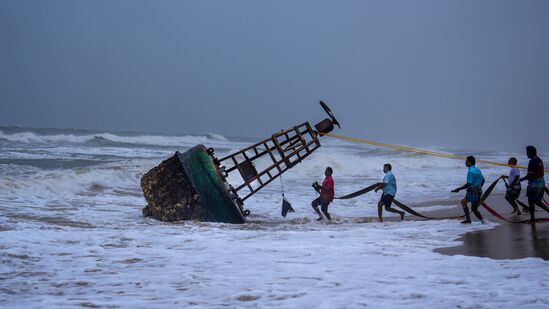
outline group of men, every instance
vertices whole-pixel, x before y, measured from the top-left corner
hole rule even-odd
[[[528,211],[530,214],[530,222],[535,223],[535,205],[543,206],[543,197],[545,189],[544,170],[543,162],[537,155],[537,149],[533,146],[526,146],[526,152],[527,156],[530,160],[528,166],[527,173],[522,179],[520,176],[520,171],[517,167],[517,159],[513,157],[509,159],[508,164],[511,167],[509,175],[501,175],[506,180],[505,184],[507,188],[505,198],[513,208],[512,214],[521,215],[517,202],[521,191],[521,182],[528,180],[527,194],[528,200],[528,208],[523,207],[524,212]],[[468,204],[471,204],[471,209],[479,221],[484,223],[484,219],[478,209],[480,205],[483,191],[482,190],[485,180],[480,169],[476,167],[476,160],[472,155],[466,158],[465,164],[468,169],[467,176],[467,183],[460,187],[451,191],[457,193],[462,190],[466,190],[466,196],[461,202],[466,218],[461,223],[467,224],[471,223]],[[392,172],[392,168],[391,164],[385,164],[382,169],[385,174],[382,182],[376,184],[375,192],[382,190],[381,200],[378,203],[378,219],[382,223],[382,211],[384,206],[386,211],[399,214],[402,221],[405,213],[390,207],[393,201],[397,191],[396,179]],[[327,167],[325,171],[325,178],[322,185],[314,184],[315,189],[320,193],[320,197],[314,200],[311,205],[319,217],[317,221],[323,220],[323,213],[327,220],[331,221],[331,217],[328,211],[328,207],[334,198],[334,181],[332,176],[333,172],[332,167]]]

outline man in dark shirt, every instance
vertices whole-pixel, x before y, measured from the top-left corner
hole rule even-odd
[[[535,223],[535,205],[542,206],[542,201],[544,193],[545,188],[544,173],[544,167],[543,162],[537,155],[537,149],[533,146],[526,146],[526,152],[529,159],[530,159],[528,167],[527,175],[519,180],[521,181],[528,180],[527,194],[529,207],[530,217],[531,224]]]
[[[320,197],[314,200],[311,205],[315,211],[320,217],[316,220],[320,222],[323,218],[322,213],[326,216],[327,219],[331,221],[331,217],[328,212],[328,208],[329,204],[333,201],[335,192],[334,191],[334,181],[332,177],[333,171],[331,167],[327,167],[325,171],[325,178],[321,187],[316,181],[312,186],[320,193]],[[320,211],[318,208],[319,204],[321,206],[322,214]]]

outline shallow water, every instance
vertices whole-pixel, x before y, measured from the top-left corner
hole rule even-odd
[[[182,151],[200,142],[215,147],[220,154],[241,148],[252,141],[225,138],[217,135],[191,136],[150,136],[82,131],[36,130],[21,128],[2,129],[0,136],[0,274],[0,307],[5,308],[56,308],[99,307],[109,308],[206,307],[280,308],[441,307],[463,307],[548,306],[549,296],[530,293],[532,284],[543,290],[548,262],[533,258],[497,261],[486,258],[440,255],[432,249],[460,245],[459,234],[490,228],[496,224],[463,226],[454,220],[375,222],[377,194],[369,194],[350,201],[336,201],[329,207],[336,223],[317,223],[309,204],[316,194],[309,185],[314,181],[321,181],[324,168],[329,165],[335,169],[336,194],[350,193],[382,178],[381,165],[387,161],[393,164],[399,187],[398,198],[405,203],[426,206],[425,211],[454,208],[456,197],[448,191],[465,181],[465,169],[462,163],[383,151],[326,140],[321,149],[283,177],[285,192],[296,212],[280,218],[281,194],[279,183],[274,183],[247,201],[245,206],[253,212],[246,225],[189,222],[165,223],[141,217],[141,209],[146,205],[138,182],[144,173],[177,150]],[[501,168],[484,168],[487,180],[502,173]],[[500,161],[509,154],[486,153],[487,158]],[[472,272],[467,269],[480,269],[484,272]]]

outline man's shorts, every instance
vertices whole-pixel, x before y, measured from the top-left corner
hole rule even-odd
[[[520,196],[521,191],[520,186],[517,190],[517,188],[509,188],[506,192],[506,193],[505,197],[511,200],[517,200]]]
[[[385,194],[384,196],[383,194],[380,200],[386,208],[390,208],[394,199],[394,196],[389,194]]]
[[[531,201],[536,202],[541,202],[542,199],[544,194],[545,186],[545,182],[543,177],[539,177],[541,178],[536,179],[529,184],[527,190],[527,194],[529,202]]]
[[[314,208],[318,208],[316,207],[321,206],[321,209],[326,210],[330,203],[330,201],[325,199],[319,198],[314,199],[311,205]]]
[[[470,202],[474,204],[475,203],[479,203],[482,195],[482,188],[479,186],[471,186],[467,188],[466,199]]]

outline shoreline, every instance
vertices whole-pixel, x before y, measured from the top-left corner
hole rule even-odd
[[[498,223],[491,228],[462,233],[456,240],[463,244],[457,246],[436,248],[433,251],[440,254],[452,256],[456,255],[469,256],[485,257],[496,260],[511,259],[538,258],[545,260],[549,260],[549,223],[538,222],[534,225],[527,223],[510,223],[501,221],[493,216],[481,207],[480,211],[484,218],[491,222]],[[523,214],[520,216],[510,216],[512,209],[505,200],[502,194],[497,194],[490,197],[487,201],[491,207],[506,218],[528,219],[530,214]],[[537,207],[536,218],[549,217],[549,214]],[[443,214],[448,215],[449,211],[434,211],[428,213],[439,215]],[[471,215],[473,223],[478,222],[472,213]],[[451,212],[455,215],[455,210]]]

